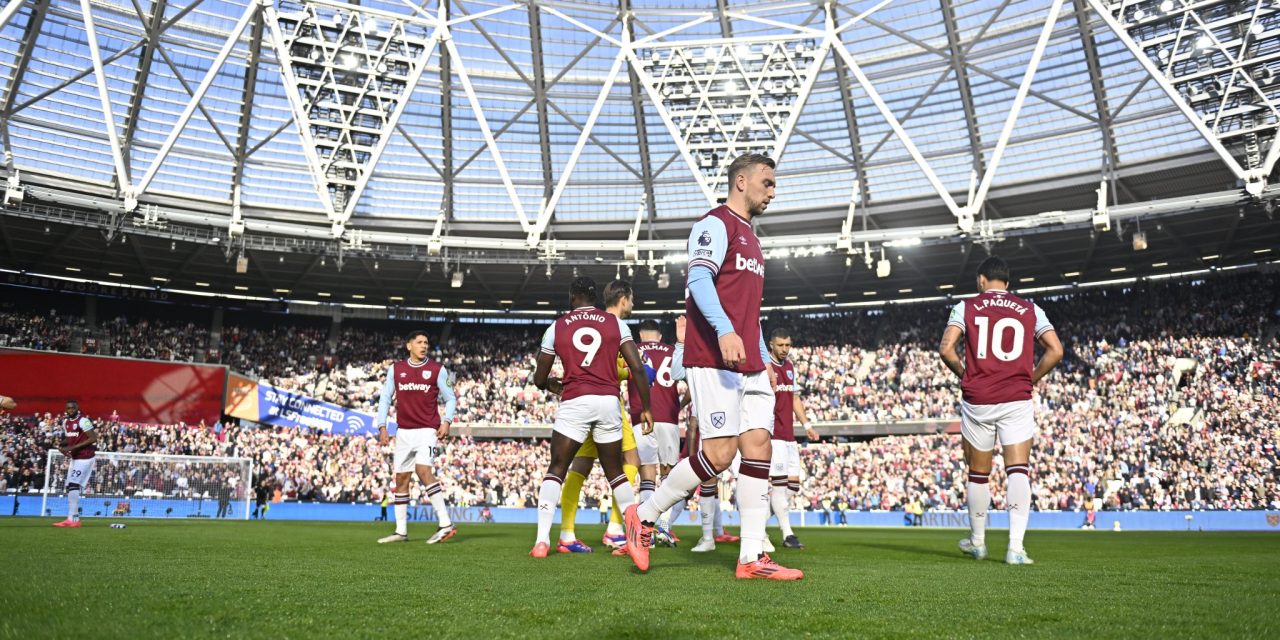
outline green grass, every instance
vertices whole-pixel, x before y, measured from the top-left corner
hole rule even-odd
[[[447,544],[429,547],[421,542],[435,525],[411,524],[412,543],[386,546],[373,543],[389,529],[382,523],[210,522],[132,521],[125,530],[108,529],[106,520],[92,519],[80,530],[54,529],[48,519],[17,518],[0,521],[0,637],[273,637],[465,638],[478,637],[641,638],[944,637],[1276,637],[1280,632],[1280,537],[1263,533],[1030,532],[1027,545],[1038,565],[1013,568],[993,559],[979,563],[962,557],[955,548],[958,530],[884,529],[799,529],[808,550],[778,550],[775,559],[807,571],[800,584],[735,580],[732,571],[738,545],[722,545],[714,554],[696,555],[686,550],[697,534],[693,527],[677,528],[686,541],[680,549],[655,549],[650,573],[640,575],[627,560],[603,553],[530,559],[533,525],[467,525]],[[993,557],[1003,557],[1004,531],[987,536]],[[580,536],[598,542],[600,527],[581,527]]]

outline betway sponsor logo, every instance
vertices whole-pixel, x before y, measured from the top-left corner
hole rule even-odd
[[[401,383],[398,383],[397,387],[398,391],[428,391],[433,387],[430,384],[413,382],[405,382]]]
[[[740,254],[735,255],[735,266],[738,271],[748,271],[760,277],[764,277],[765,266],[764,263],[754,258],[746,259]]]
[[[797,385],[793,385],[779,384],[776,388],[776,393],[795,393],[798,389]]]

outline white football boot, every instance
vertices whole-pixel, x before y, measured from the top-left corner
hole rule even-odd
[[[714,538],[701,538],[695,546],[690,551],[697,553],[702,553],[714,551],[716,548],[716,543]]]
[[[1031,565],[1035,563],[1027,554],[1025,550],[1019,551],[1009,550],[1006,554],[1005,563],[1011,565]]]
[[[977,560],[984,560],[987,556],[987,549],[985,545],[974,545],[970,538],[966,537],[959,542],[959,547],[961,551]]]

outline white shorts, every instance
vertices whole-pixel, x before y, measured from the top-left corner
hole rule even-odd
[[[771,440],[772,448],[772,454],[770,470],[770,477],[801,477],[801,468],[797,442],[791,441],[775,440]]]
[[[434,467],[434,458],[438,452],[437,443],[437,429],[427,428],[405,429],[397,429],[394,453],[394,473],[409,473],[414,471],[416,465]]]
[[[686,379],[690,392],[695,413],[698,419],[700,438],[707,439],[739,435],[753,429],[766,429],[772,435],[774,414],[774,395],[766,373],[741,374],[732,371],[710,368],[694,367],[688,369]]]
[[[1035,432],[1033,403],[1029,400],[987,405],[976,405],[961,400],[961,412],[962,434],[965,440],[974,448],[981,451],[990,451],[994,449],[998,438],[1000,444],[1006,446],[1030,440]]]
[[[93,457],[88,459],[71,459],[70,465],[65,484],[68,485],[74,484],[78,485],[83,489],[87,489],[93,472],[95,460]]]
[[[553,430],[579,443],[585,442],[590,435],[596,444],[606,444],[620,441],[622,437],[622,421],[620,404],[617,396],[585,395],[561,402],[556,412]]]
[[[637,445],[637,450],[641,465],[660,465],[673,466],[678,463],[679,449],[679,430],[676,424],[669,423],[655,422],[653,431],[649,436],[643,435],[643,425],[632,424]]]

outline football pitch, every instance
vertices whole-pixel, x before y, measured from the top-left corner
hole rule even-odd
[[[777,549],[774,559],[807,572],[803,582],[736,581],[732,572],[737,544],[722,545],[712,554],[690,554],[698,529],[678,526],[681,549],[655,548],[651,571],[641,575],[628,560],[606,552],[529,559],[533,525],[463,525],[458,536],[440,546],[423,545],[435,524],[410,524],[411,543],[376,545],[376,538],[389,532],[386,523],[131,521],[126,529],[110,529],[106,519],[91,519],[78,531],[52,528],[50,519],[16,518],[0,521],[0,638],[262,637],[477,638],[499,637],[618,638],[965,637],[1276,637],[1280,632],[1280,536],[1264,533],[1029,532],[1027,544],[1036,566],[1004,566],[1005,531],[989,532],[990,559],[977,563],[956,550],[960,530],[898,529],[798,529],[806,550]],[[588,543],[600,542],[601,527],[579,528]]]

